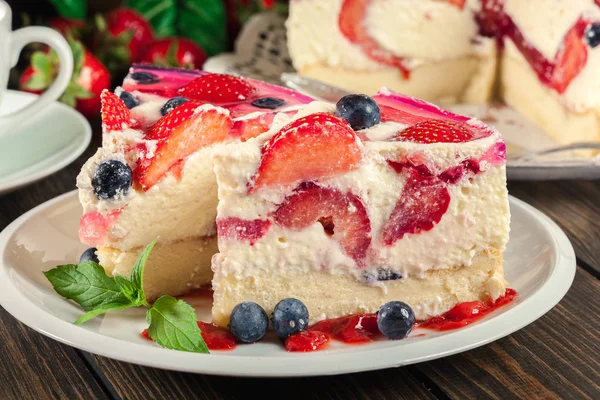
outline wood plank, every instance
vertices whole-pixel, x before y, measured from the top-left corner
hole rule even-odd
[[[600,334],[600,281],[579,267],[573,286],[560,303],[544,316],[527,327],[489,345],[463,353],[418,365],[419,369],[452,398],[501,399],[511,398],[528,399],[600,399],[600,343],[598,339]]]
[[[577,257],[600,274],[600,181],[559,181],[557,182],[511,182],[508,186],[510,194],[527,202],[546,214],[559,224],[573,244]]]
[[[263,399],[341,399],[345,400],[356,399],[434,399],[435,397],[404,368],[399,368],[356,374],[338,376],[286,379],[257,379],[218,377],[168,371],[134,365],[94,355],[90,355],[97,365],[97,369],[108,380],[118,395],[123,398],[146,400],[150,398],[175,398],[180,399],[191,398],[214,399],[248,399],[250,394],[257,394]]]
[[[16,320],[0,306],[0,399],[105,399],[109,398],[74,348],[61,344],[30,329]]]

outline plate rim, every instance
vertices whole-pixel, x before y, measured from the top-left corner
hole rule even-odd
[[[0,305],[15,318],[34,330],[57,341],[87,352],[117,360],[167,370],[225,376],[254,377],[299,377],[335,375],[397,367],[444,357],[479,347],[508,335],[532,323],[553,308],[564,296],[570,288],[576,274],[576,260],[574,250],[568,238],[558,225],[542,212],[513,196],[509,196],[510,203],[521,208],[541,223],[548,234],[556,257],[555,267],[544,284],[529,297],[512,308],[488,320],[461,330],[461,345],[449,346],[446,342],[452,342],[453,334],[441,336],[404,346],[380,348],[368,351],[370,357],[362,357],[362,363],[353,363],[359,353],[353,352],[332,354],[324,353],[305,353],[274,357],[224,355],[214,354],[202,355],[149,346],[103,335],[74,325],[41,309],[25,297],[11,282],[9,275],[10,268],[5,265],[6,246],[13,234],[33,216],[61,202],[75,200],[77,189],[56,197],[30,210],[7,226],[0,234]],[[426,356],[424,349],[437,344],[441,350]],[[509,321],[519,312],[527,317],[518,319],[517,325]],[[490,336],[490,325],[499,327]],[[548,293],[554,294],[550,301],[544,295]],[[270,360],[266,367],[260,364],[266,359]],[[198,362],[199,357],[205,358],[206,362]]]
[[[53,101],[49,106],[54,106],[58,107],[80,122],[83,129],[78,136],[82,136],[83,140],[75,149],[64,158],[55,163],[50,167],[26,175],[11,182],[0,184],[0,196],[40,180],[60,170],[75,161],[87,148],[91,142],[92,136],[92,130],[89,121],[81,114],[72,108],[65,105],[57,101]],[[15,95],[13,96],[35,98],[40,96],[34,94],[13,90],[7,90],[4,96]],[[40,163],[39,161],[31,165],[27,166],[28,169]]]

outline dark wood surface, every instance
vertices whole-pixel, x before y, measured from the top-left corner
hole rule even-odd
[[[73,349],[38,333],[25,326],[0,308],[0,399],[103,399],[107,398],[138,399],[171,399],[194,398],[219,399],[246,399],[254,393],[264,398],[291,399],[487,399],[600,399],[600,194],[600,182],[591,181],[513,182],[509,184],[509,192],[538,208],[557,222],[565,231],[575,247],[579,266],[572,288],[560,303],[537,321],[507,337],[470,351],[441,359],[406,367],[339,376],[295,379],[245,379],[207,376],[161,370],[124,363]],[[66,168],[32,185],[0,197],[0,230],[28,210],[60,194],[75,188],[75,177],[84,162],[99,146],[99,133],[95,132],[94,140],[83,156]]]

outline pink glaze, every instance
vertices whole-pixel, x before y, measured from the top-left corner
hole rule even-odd
[[[91,247],[95,247],[103,245],[105,243],[108,236],[108,231],[116,221],[121,212],[121,208],[117,210],[114,210],[104,216],[98,212],[89,212],[82,215],[80,222],[79,236],[81,241],[85,244]]]

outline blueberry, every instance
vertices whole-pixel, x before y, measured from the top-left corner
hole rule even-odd
[[[187,98],[183,97],[175,97],[170,99],[161,107],[160,111],[161,115],[165,116],[178,106],[184,103],[189,101]]]
[[[96,254],[97,248],[89,248],[83,252],[80,257],[79,262],[80,263],[84,262],[85,261],[92,261],[99,264],[99,260]]]
[[[131,109],[139,105],[140,104],[140,100],[132,94],[128,92],[124,91],[122,91],[119,97],[124,102],[127,107],[127,108]]]
[[[253,343],[263,338],[268,328],[269,323],[267,314],[261,306],[253,302],[247,302],[249,301],[238,304],[233,309],[230,318],[229,328],[231,332],[237,340],[243,343]]]
[[[351,94],[343,97],[336,103],[336,115],[346,120],[354,130],[359,130],[369,128],[379,123],[380,121],[381,115],[379,107],[371,97],[360,94]]]
[[[272,317],[273,327],[275,331],[279,336],[284,338],[298,332],[306,330],[309,320],[309,315],[307,307],[299,300],[292,298],[287,298],[282,300],[275,306]]]
[[[157,75],[147,72],[134,72],[129,75],[130,78],[138,82],[136,83],[143,84],[150,84],[154,83],[159,82],[159,79]]]
[[[104,200],[113,198],[118,195],[126,195],[132,185],[132,171],[128,165],[118,160],[108,160],[99,164],[93,174],[92,183],[94,193],[98,199]]]
[[[597,47],[600,43],[600,23],[594,23],[587,29],[585,35],[588,45],[593,48]]]
[[[411,307],[405,303],[398,301],[392,301],[383,305],[377,313],[377,322],[379,330],[389,339],[401,339],[406,337],[410,333],[414,326],[415,322],[415,316]]]
[[[269,97],[263,97],[265,98],[261,98],[254,100],[251,104],[254,106],[259,108],[270,109],[275,109],[285,104],[285,101],[281,99]]]

